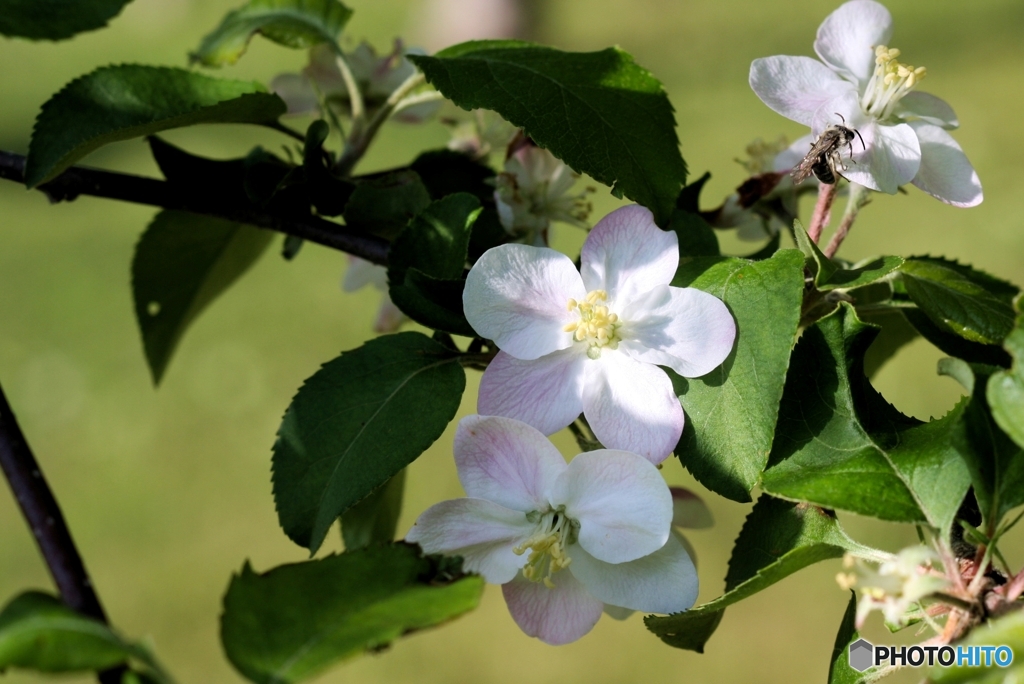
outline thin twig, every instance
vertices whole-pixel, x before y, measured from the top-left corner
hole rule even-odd
[[[860,211],[870,200],[870,191],[865,187],[854,183],[850,183],[849,195],[846,208],[839,226],[833,235],[824,251],[825,256],[832,258],[835,254],[847,236]]]
[[[822,183],[819,187],[819,191],[817,200],[808,230],[808,234],[812,242],[817,243],[825,226],[830,222],[830,217],[831,208],[837,193],[838,183],[832,184],[826,184]]]
[[[37,187],[48,196],[52,202],[71,201],[82,195],[101,197],[212,216],[296,236],[361,258],[376,264],[386,265],[389,243],[382,238],[355,231],[347,227],[313,215],[282,215],[268,212],[251,205],[224,206],[186,191],[171,183],[157,179],[82,167],[71,167],[54,179]],[[25,156],[0,151],[0,178],[24,183]]]
[[[78,613],[107,624],[107,618],[55,498],[19,426],[1,387],[0,390],[0,465],[65,604]],[[105,684],[114,684],[121,681],[124,668],[115,668],[99,673],[99,681]]]
[[[383,105],[375,112],[373,117],[365,127],[357,132],[355,125],[346,144],[345,150],[335,169],[335,173],[343,177],[348,176],[357,162],[362,158],[379,129],[395,110],[403,98],[425,82],[425,75],[417,72],[407,78],[389,97]]]

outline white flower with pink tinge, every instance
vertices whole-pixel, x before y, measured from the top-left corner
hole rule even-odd
[[[405,539],[417,543],[427,552],[462,556],[465,570],[481,574],[489,583],[500,584],[513,619],[524,632],[554,646],[571,642],[589,633],[607,605],[653,613],[675,613],[690,608],[697,598],[698,580],[694,565],[678,537],[670,533],[673,516],[673,498],[657,467],[638,454],[617,450],[600,450],[579,454],[569,464],[543,434],[522,422],[502,417],[470,416],[460,422],[453,445],[457,470],[467,498],[444,501],[423,512]]]
[[[597,439],[608,448],[633,451],[658,464],[670,455],[681,435],[685,415],[668,376],[659,366],[666,366],[685,377],[701,377],[723,363],[731,352],[736,332],[733,316],[721,300],[697,289],[670,286],[679,262],[677,235],[658,229],[649,210],[636,205],[619,208],[598,222],[582,247],[580,272],[567,256],[548,248],[511,244],[495,247],[483,254],[468,274],[463,301],[466,318],[478,335],[494,341],[499,350],[481,379],[478,406],[480,414],[508,416],[527,423],[548,435],[566,427],[583,412]]]
[[[901,51],[888,47],[892,33],[892,17],[886,8],[873,0],[850,0],[831,13],[820,26],[813,46],[821,61],[809,57],[780,55],[756,60],[751,64],[749,80],[753,90],[764,103],[781,115],[811,127],[811,134],[795,142],[788,157],[791,165],[803,158],[812,142],[831,124],[843,124],[861,133],[853,143],[852,162],[849,149],[844,147],[842,175],[854,183],[893,195],[902,184],[911,183],[945,203],[962,207],[976,206],[984,197],[977,173],[957,143],[945,130],[958,128],[959,123],[951,107],[941,98],[916,90],[927,70],[900,62]]]

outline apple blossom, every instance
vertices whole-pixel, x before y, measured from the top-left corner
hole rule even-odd
[[[388,291],[387,271],[385,267],[377,265],[354,256],[348,255],[348,265],[341,283],[342,289],[346,292],[353,292],[369,285],[382,292],[381,301],[373,328],[375,332],[380,333],[395,332],[407,318],[391,300]]]
[[[860,628],[871,611],[880,610],[889,625],[905,625],[913,616],[909,614],[912,609],[920,609],[919,600],[949,587],[948,579],[932,567],[940,561],[938,555],[930,548],[918,545],[906,548],[891,558],[878,564],[878,570],[874,569],[863,560],[848,554],[844,559],[845,571],[838,574],[836,580],[844,590],[857,589],[861,594],[856,613],[856,626]]]
[[[811,127],[811,134],[795,142],[791,149],[801,159],[811,143],[828,125],[841,123],[860,132],[864,147],[855,144],[851,160],[843,159],[847,167],[842,173],[851,182],[894,195],[900,185],[910,182],[943,202],[966,208],[980,203],[983,197],[979,177],[955,140],[946,131],[959,125],[951,106],[939,98],[916,90],[927,70],[900,62],[901,51],[888,47],[892,32],[892,17],[886,8],[873,0],[849,0],[828,16],[818,29],[814,47],[821,61],[809,57],[781,55],[754,60],[750,69],[750,85],[761,100],[780,115]]]
[[[495,416],[469,416],[460,422],[454,441],[455,466],[467,497],[438,503],[422,513],[405,539],[417,543],[427,552],[463,556],[465,570],[481,574],[489,583],[500,584],[511,615],[523,631],[550,644],[567,644],[587,634],[598,621],[606,604],[653,613],[675,613],[692,607],[699,587],[695,569],[683,545],[670,532],[673,515],[672,495],[656,467],[639,455],[622,450],[598,450],[577,455],[569,464],[543,434],[520,421]]]
[[[494,341],[500,350],[482,376],[477,411],[519,419],[549,435],[571,424],[583,412],[598,440],[607,448],[631,450],[658,464],[672,452],[683,430],[684,414],[667,373],[657,366],[665,365],[684,377],[700,377],[720,365],[731,352],[736,332],[733,317],[722,301],[698,289],[670,287],[679,259],[677,235],[658,229],[649,210],[633,204],[616,210],[597,223],[582,247],[580,272],[568,257],[551,249],[518,244],[501,245],[484,252],[468,274],[463,300],[466,318],[478,334]]]

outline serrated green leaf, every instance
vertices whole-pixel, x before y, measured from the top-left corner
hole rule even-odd
[[[380,337],[327,363],[302,386],[286,412],[274,446],[273,463],[273,491],[280,523],[288,537],[314,553],[320,546],[334,520],[412,462],[440,436],[457,411],[465,385],[465,375],[457,356],[440,344],[419,333],[408,332]]]
[[[80,33],[105,27],[108,21],[116,17],[130,0],[95,0],[71,2],[64,0],[5,0],[0,16],[0,35],[28,38],[34,40],[63,40]]]
[[[1010,304],[989,292],[984,286],[970,279],[957,270],[935,262],[911,259],[906,261],[900,269],[903,283],[909,296],[917,305],[936,325],[969,341],[992,345],[1000,344],[1014,326],[1014,313]]]
[[[1011,358],[1003,348],[999,346],[970,341],[952,332],[947,328],[936,323],[920,309],[907,307],[901,310],[908,322],[928,341],[946,354],[969,362],[1004,367],[1011,366]]]
[[[926,255],[909,257],[907,260],[935,264],[954,271],[983,288],[997,298],[1011,304],[1021,290],[1014,284],[967,264],[962,264],[955,260]]]
[[[430,204],[431,196],[418,174],[409,168],[366,179],[358,180],[344,211],[344,220],[349,227],[380,235],[388,239],[394,239],[410,221]]]
[[[476,334],[465,319],[462,304],[462,293],[464,286],[464,272],[473,225],[483,210],[480,201],[470,193],[457,193],[433,202],[411,221],[392,244],[389,256],[388,277],[391,300],[410,318],[424,325],[447,332],[471,337]]]
[[[877,310],[867,313],[858,310],[858,314],[864,322],[881,327],[880,332],[865,352],[864,361],[864,375],[869,378],[873,377],[878,370],[903,347],[918,337],[919,333],[907,320],[902,311],[894,308]]]
[[[42,592],[27,591],[14,598],[0,613],[0,673],[11,666],[49,673],[84,672],[103,670],[133,660],[145,667],[150,681],[166,684],[171,681],[150,654],[142,647],[124,640],[103,623],[75,612],[56,597]]]
[[[681,258],[720,256],[719,244],[714,229],[698,214],[678,209],[673,212],[669,229],[677,234],[679,242],[679,251]]]
[[[478,605],[484,585],[481,577],[462,575],[456,563],[438,556],[421,556],[417,547],[399,543],[369,548],[302,563],[281,566],[258,576],[247,562],[240,574],[233,576],[224,600],[224,611],[221,617],[221,640],[228,658],[240,673],[256,684],[288,684],[308,680],[339,661],[365,651],[380,650],[407,633],[439,625],[471,610]]]
[[[823,282],[827,282],[829,278],[839,270],[838,266],[822,253],[817,244],[812,241],[800,222],[795,220],[793,230],[797,246],[807,258],[807,266],[814,277],[815,286]]]
[[[227,14],[221,24],[203,39],[197,51],[189,56],[192,62],[198,62],[206,66],[218,66],[235,63],[245,51],[251,38],[258,32],[273,42],[292,48],[307,48],[320,43],[329,43],[338,46],[342,31],[354,12],[337,0],[251,0],[248,4]]]
[[[660,83],[626,53],[616,48],[590,53],[569,53],[521,41],[471,41],[445,49],[431,57],[410,55],[410,59],[423,71],[429,82],[462,109],[488,109],[496,111],[575,170],[611,187],[614,195],[625,196],[651,209],[659,225],[667,225],[686,174],[686,166],[679,152],[672,106]]]
[[[850,305],[843,302],[837,310],[805,330],[795,350],[779,414],[778,432],[769,464],[762,477],[762,488],[778,496],[894,521],[925,522],[946,533],[971,482],[960,449],[955,443],[967,403],[962,402],[943,418],[925,423],[901,415],[872,388],[863,373],[863,356],[878,330],[861,322]]]
[[[1014,440],[1018,446],[1024,448],[1024,315],[1018,314],[1014,329],[1004,340],[1004,347],[1014,358],[1012,369],[997,372],[993,374],[987,385],[987,400],[991,408],[993,417],[1002,430]]]
[[[735,349],[721,366],[703,377],[694,379],[672,378],[686,414],[683,433],[676,451],[685,467],[709,489],[736,501],[750,501],[749,493],[767,461],[771,450],[780,401],[799,320],[803,289],[803,256],[796,250],[784,250],[763,261],[751,262],[739,259],[696,259],[680,268],[672,285],[695,287],[722,298],[736,319],[738,333]]]
[[[211,302],[226,290],[254,264],[273,240],[272,232],[214,217],[177,211],[166,210],[159,213],[142,236],[136,247],[132,263],[132,287],[136,318],[139,324],[147,361],[155,383],[159,384],[174,351],[188,327]]]
[[[346,550],[350,551],[379,543],[392,541],[395,537],[403,500],[406,472],[402,470],[381,487],[344,513],[342,517],[342,535]]]
[[[664,617],[647,616],[644,621],[646,626],[666,643],[674,647],[703,652],[704,646],[719,624],[726,607],[745,599],[805,567],[823,560],[840,557],[848,550],[864,549],[843,532],[834,516],[813,506],[790,503],[762,495],[751,511],[735,543],[726,580],[726,593],[717,599],[687,611]]]
[[[849,663],[849,645],[860,638],[855,623],[857,603],[856,593],[851,591],[851,598],[844,613],[835,641],[831,658],[828,679],[828,684],[859,684],[862,680],[862,674],[853,669]]]
[[[808,257],[807,265],[814,277],[815,287],[820,291],[840,289],[846,290],[866,286],[884,279],[896,271],[905,262],[902,257],[892,256],[873,257],[858,263],[849,268],[844,268],[824,255],[811,239],[798,220],[794,225],[794,234],[798,247]]]
[[[426,187],[432,199],[440,199],[448,195],[460,192],[467,192],[477,197],[482,203],[493,202],[495,185],[491,181],[496,175],[494,170],[480,161],[460,152],[447,149],[423,151],[408,168],[417,173]]]
[[[153,134],[165,130],[206,123],[240,123],[263,124],[274,121],[287,111],[284,102],[256,82],[217,79],[182,69],[133,65],[121,65],[100,68],[71,82],[44,104],[36,122],[26,163],[26,186],[32,188],[51,179],[89,153],[109,143]]]

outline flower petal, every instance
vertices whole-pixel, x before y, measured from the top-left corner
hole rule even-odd
[[[542,583],[526,580],[521,574],[502,586],[502,591],[511,615],[518,626],[527,634],[551,645],[562,645],[578,640],[590,631],[600,618],[603,608],[602,602],[591,596],[569,571],[555,573],[551,578],[556,587],[550,589]]]
[[[582,280],[573,263],[568,257],[554,250],[517,244],[507,244],[490,249],[481,256],[468,275],[463,298],[466,318],[475,331],[483,337],[495,341],[499,348],[517,358],[531,360],[570,346],[573,337],[562,329],[567,324],[579,316],[567,309],[569,298],[582,300],[586,294]]]
[[[917,134],[921,148],[921,163],[919,171],[912,181],[914,185],[945,203],[960,207],[971,207],[980,204],[984,198],[978,175],[958,144],[949,133],[937,126],[920,121],[909,124]]]
[[[621,563],[645,556],[662,547],[668,538],[673,513],[671,494],[659,471],[652,463],[635,453],[605,449],[580,454],[571,461],[567,470],[556,479],[548,498],[553,506],[565,505],[566,516],[579,522],[578,543],[591,554],[608,563]]]
[[[388,288],[386,268],[368,261],[348,255],[348,265],[345,271],[342,282],[342,289],[346,292],[353,292],[370,285],[379,290],[386,292]]]
[[[687,610],[695,603],[698,592],[698,577],[694,566],[683,545],[675,535],[671,535],[663,547],[654,553],[630,562],[615,564],[599,561],[577,545],[569,548],[572,560],[570,570],[589,593],[604,603],[646,612],[667,614]]]
[[[785,150],[784,150],[774,157],[772,170],[777,173],[791,170],[800,164],[809,151],[815,140],[815,136],[811,133],[796,140]]]
[[[287,114],[292,115],[314,112],[318,109],[319,103],[315,92],[307,77],[301,74],[291,73],[282,73],[272,79],[270,86],[270,90],[284,100],[287,106]]]
[[[620,333],[624,338],[619,347],[640,362],[670,367],[684,377],[701,377],[721,365],[732,351],[736,333],[735,321],[727,306],[718,298],[695,288],[682,288],[662,286],[635,300],[622,310],[621,317],[625,322]]]
[[[672,526],[693,529],[702,529],[712,527],[714,523],[713,517],[710,510],[700,497],[689,490],[681,487],[674,486],[670,488],[673,505],[673,511]]]
[[[872,0],[850,0],[832,12],[819,27],[814,45],[815,50],[823,62],[845,77],[863,88],[874,72],[875,66],[874,46],[888,45],[892,34],[892,16],[884,6]]]
[[[822,105],[846,91],[857,92],[853,84],[842,79],[826,66],[810,57],[780,55],[753,60],[749,75],[750,86],[761,100],[774,111],[789,119],[807,125],[811,125],[812,116]]]
[[[393,302],[386,291],[382,295],[380,304],[376,318],[373,327],[374,332],[379,333],[388,333],[397,331],[400,326],[408,319],[405,315]]]
[[[630,205],[613,211],[598,222],[589,234],[581,250],[581,276],[588,291],[603,289],[608,293],[609,304],[629,300],[654,287],[671,282],[678,265],[678,238],[675,233],[661,230],[655,223],[651,211],[638,205]]]
[[[522,421],[548,435],[552,434],[572,423],[584,409],[582,400],[585,364],[589,361],[581,344],[569,349],[555,352],[531,361],[523,361],[500,351],[488,366],[482,377],[478,397],[478,413],[485,415],[503,416]]]
[[[899,186],[909,183],[917,174],[921,163],[921,150],[917,134],[908,124],[884,125],[871,122],[858,128],[867,151],[860,150],[855,144],[852,163],[845,154],[843,160],[847,168],[839,172],[850,181],[889,194],[895,194]]]
[[[610,448],[628,450],[641,455],[656,464],[667,458],[677,443],[682,431],[684,419],[682,408],[666,373],[655,366],[637,361],[624,353],[605,351],[600,359],[587,364],[583,392],[583,411],[592,429],[602,444]]]
[[[534,532],[536,526],[527,520],[525,514],[482,499],[463,498],[440,502],[423,512],[405,537],[406,541],[420,544],[425,552],[463,556],[465,570],[481,574],[488,583],[502,584],[511,580],[527,561],[526,555],[517,555],[511,550]]]
[[[454,454],[459,477],[467,496],[491,501],[511,510],[526,512],[548,509],[546,495],[558,477],[567,467],[565,460],[557,449],[541,432],[520,421],[502,417],[473,415],[460,420],[454,442]]]
[[[954,129],[959,127],[959,121],[952,107],[942,99],[928,93],[917,91],[912,91],[904,96],[897,104],[894,112],[896,117],[908,122],[919,120],[948,129]]]
[[[604,613],[608,615],[615,620],[622,621],[633,615],[636,611],[618,606],[613,606],[609,604],[604,604]]]

